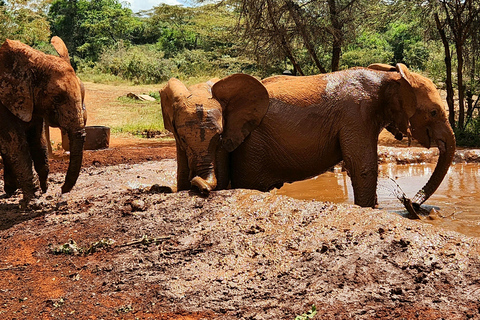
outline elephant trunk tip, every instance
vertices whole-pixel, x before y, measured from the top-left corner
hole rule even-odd
[[[191,181],[191,185],[199,190],[201,194],[207,196],[216,186],[216,181],[212,182],[207,181],[199,176],[195,176]]]

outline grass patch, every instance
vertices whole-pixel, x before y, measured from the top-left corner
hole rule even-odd
[[[89,82],[105,84],[116,85],[133,85],[132,81],[126,80],[118,76],[116,76],[112,74],[101,73],[90,71],[91,72],[85,71],[87,72],[77,72],[77,75],[85,82]]]
[[[130,134],[136,136],[151,138],[166,132],[164,127],[160,102],[140,101],[125,97],[119,97],[117,100],[110,103],[105,106],[97,109],[97,117],[103,123],[111,128],[111,132],[115,134]]]

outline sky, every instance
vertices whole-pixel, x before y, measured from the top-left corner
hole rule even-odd
[[[171,5],[177,5],[184,4],[185,1],[181,0],[122,0],[129,3],[130,3],[130,8],[133,12],[137,12],[141,10],[148,10],[155,6],[157,6],[162,3],[165,3]]]

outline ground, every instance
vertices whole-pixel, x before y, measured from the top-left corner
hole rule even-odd
[[[111,149],[100,151],[87,151],[81,175],[73,191],[63,196],[58,195],[66,167],[66,156],[58,150],[53,160],[49,191],[34,202],[29,210],[23,211],[18,207],[20,195],[0,200],[0,318],[5,319],[292,319],[316,306],[318,313],[315,319],[480,319],[480,240],[379,210],[312,201],[300,201],[283,196],[246,190],[225,190],[203,197],[191,192],[165,193],[163,186],[175,186],[175,151],[173,141],[143,140],[112,136]],[[95,124],[95,102],[120,94],[126,89],[114,87],[108,90],[93,84],[87,84],[91,121]]]

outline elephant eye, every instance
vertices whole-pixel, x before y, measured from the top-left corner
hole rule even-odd
[[[437,111],[436,110],[432,110],[431,112],[431,116],[434,117],[437,115]]]
[[[66,96],[62,94],[63,95],[58,95],[53,97],[53,101],[54,105],[61,105],[65,104],[66,100]]]

